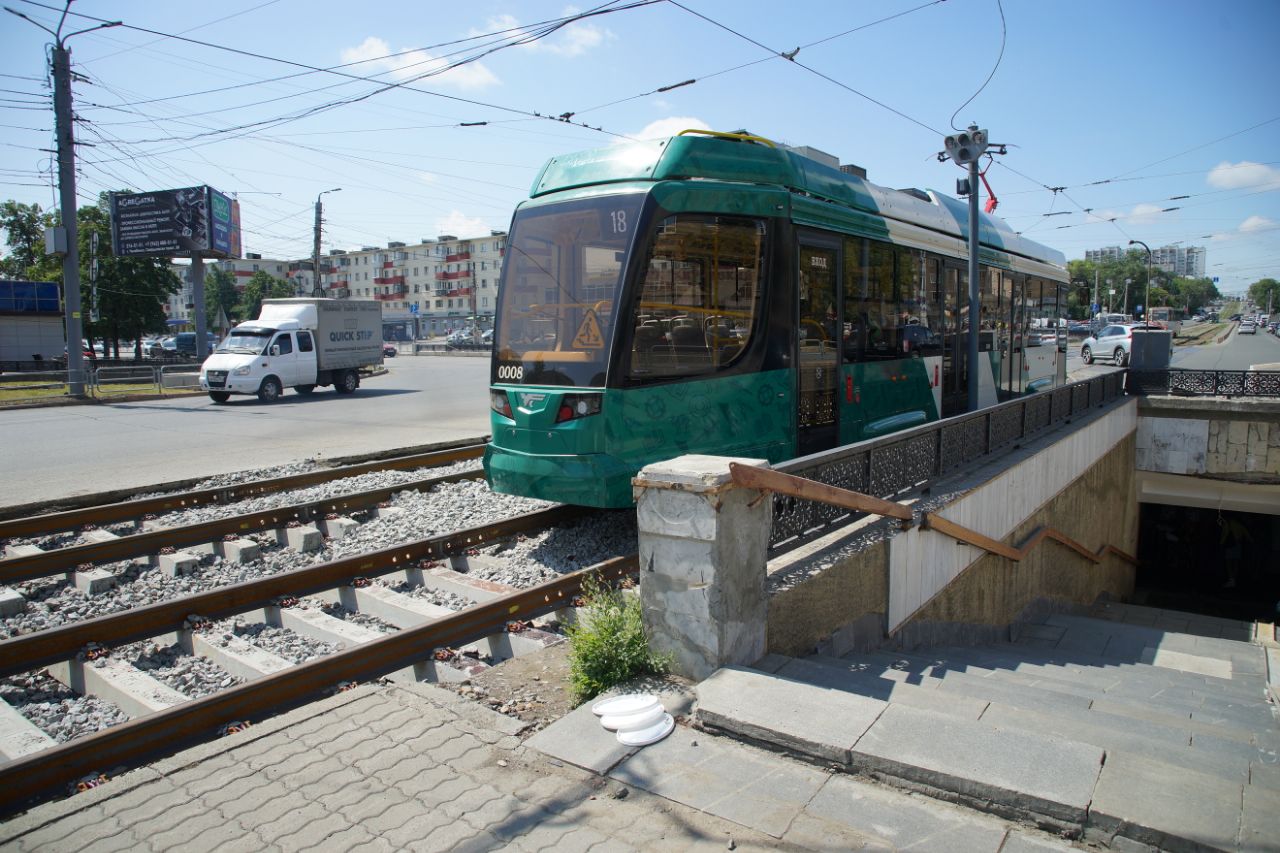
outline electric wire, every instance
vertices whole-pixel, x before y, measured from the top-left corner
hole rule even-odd
[[[953,130],[958,131],[962,129],[955,126],[955,117],[978,96],[989,84],[1000,66],[1005,51],[1007,39],[1007,25],[1001,0],[996,0],[1001,22],[1001,45],[996,61],[990,73],[975,93],[955,110],[949,121]]]

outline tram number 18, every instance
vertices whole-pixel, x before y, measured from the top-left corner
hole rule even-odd
[[[523,377],[523,366],[520,362],[513,364],[503,364],[498,366],[497,371],[497,378],[500,380],[520,382]]]
[[[612,224],[613,233],[618,234],[626,233],[627,229],[626,210],[615,210],[610,213]]]

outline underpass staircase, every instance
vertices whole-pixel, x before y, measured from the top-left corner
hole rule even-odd
[[[861,773],[885,782],[1041,826],[1086,843],[1126,850],[1280,850],[1280,728],[1276,711],[1280,656],[1273,627],[1106,601],[1078,615],[1058,614],[1023,628],[1013,643],[795,658],[770,654],[752,667],[724,667],[698,686],[697,721],[704,727],[794,754],[844,772]]]

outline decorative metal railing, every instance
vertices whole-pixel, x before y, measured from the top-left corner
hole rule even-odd
[[[1233,397],[1280,397],[1280,371],[1167,369],[1158,371],[1129,371],[1126,386],[1127,393],[1138,395],[1204,396]]]
[[[1066,422],[1088,409],[1100,407],[1123,396],[1124,371],[1114,371],[984,409],[878,438],[803,457],[773,467],[778,471],[887,500],[921,488],[973,462],[1017,447],[1020,443]],[[790,547],[817,536],[834,522],[846,523],[865,514],[828,504],[775,494],[770,548],[777,549],[785,543]]]

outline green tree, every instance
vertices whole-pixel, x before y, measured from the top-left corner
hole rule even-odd
[[[256,318],[259,314],[263,299],[272,298],[289,298],[295,295],[293,286],[284,280],[278,279],[261,270],[254,273],[247,283],[243,292],[240,304],[242,318],[249,319]]]
[[[1248,293],[1250,299],[1263,310],[1280,310],[1280,282],[1272,278],[1264,278],[1250,285]]]
[[[204,291],[206,318],[210,328],[214,328],[220,312],[225,313],[229,323],[234,324],[239,297],[235,282],[235,278],[232,273],[219,267],[213,267],[205,276]],[[218,329],[225,333],[228,329]]]
[[[1221,296],[1210,278],[1191,279],[1187,278],[1176,278],[1172,283],[1174,305],[1186,308],[1189,314],[1197,312]]]
[[[166,317],[163,306],[169,295],[179,292],[182,283],[170,268],[168,257],[137,257],[117,258],[111,254],[110,226],[108,214],[99,206],[85,206],[77,212],[82,302],[86,319],[84,326],[86,337],[104,340],[104,350],[119,355],[119,341],[135,341],[135,355],[139,355],[139,340],[144,333],[164,331]],[[93,233],[98,234],[97,322],[87,320],[93,310],[92,297],[93,285],[90,281],[90,246]]]
[[[0,260],[0,275],[15,279],[45,281],[57,281],[62,277],[59,258],[45,255],[44,230],[60,221],[57,212],[44,212],[38,204],[25,204],[10,200],[0,203],[0,229],[4,230],[9,253]]]

